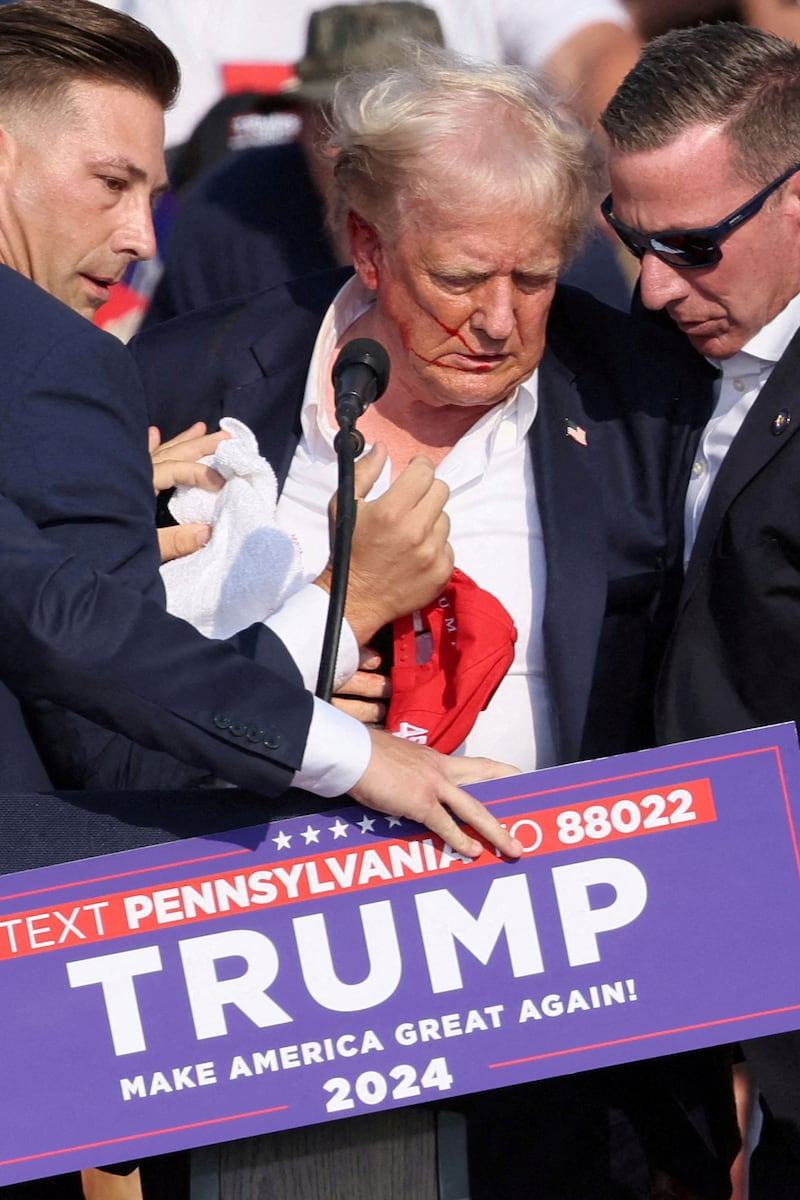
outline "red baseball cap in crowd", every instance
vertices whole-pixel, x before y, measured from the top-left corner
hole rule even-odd
[[[393,666],[391,671],[392,693],[386,718],[386,729],[398,736],[434,747],[442,753],[451,753],[465,740],[480,712],[485,708],[513,661],[517,630],[509,614],[500,601],[457,568],[442,593],[429,606],[393,622]]]

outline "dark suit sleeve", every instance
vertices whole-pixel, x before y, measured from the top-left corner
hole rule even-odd
[[[10,501],[0,498],[0,569],[7,584],[0,593],[0,676],[15,692],[30,697],[46,697],[108,727],[133,732],[143,745],[162,749],[247,788],[271,795],[287,788],[302,756],[313,701],[297,682],[288,682],[296,670],[279,640],[261,627],[249,631],[250,650],[257,658],[275,663],[275,670],[244,659],[230,644],[205,639],[185,623],[166,614],[157,602],[92,569],[44,536]]]
[[[230,647],[211,643],[163,612],[143,393],[126,349],[78,319],[58,323],[44,350],[35,345],[14,357],[1,407],[0,480],[5,498],[24,512],[40,532],[20,526],[21,515],[9,506],[4,513],[0,552],[4,590],[5,635],[1,661],[5,679],[22,694],[55,700],[64,710],[39,701],[32,710],[40,751],[55,782],[62,787],[173,787],[192,782],[193,772],[211,772],[269,793],[287,786],[302,757],[312,703],[281,641],[260,627],[245,632],[236,644],[265,667],[244,663]],[[68,708],[127,734],[138,743],[170,752],[157,756],[74,715]]]

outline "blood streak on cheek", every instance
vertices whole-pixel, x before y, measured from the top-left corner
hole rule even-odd
[[[436,324],[441,328],[450,336],[455,338],[462,343],[469,353],[478,353],[477,349],[470,346],[459,330],[447,326],[439,319],[431,314]]]
[[[491,364],[487,363],[474,364],[470,367],[460,366],[440,362],[439,360],[428,358],[415,349],[411,342],[410,331],[398,321],[398,326],[403,344],[407,351],[422,362],[435,366],[442,370],[450,370],[455,372],[468,374],[485,373],[492,370]],[[470,354],[479,354],[478,348],[471,347],[457,329],[451,329],[431,313],[432,320],[449,335],[459,340]]]
[[[492,368],[489,363],[474,364],[470,367],[466,367],[443,363],[436,360],[427,358],[421,354],[409,344],[409,350],[420,360],[430,365],[435,365],[441,369],[470,374],[490,372]],[[446,333],[460,342],[470,354],[476,354],[480,352],[477,347],[471,347],[459,330],[447,326],[438,318],[430,314],[435,323]]]
[[[421,361],[427,364],[436,366],[442,370],[449,370],[457,372],[471,374],[488,372],[492,369],[491,365],[483,363],[474,365],[470,367],[465,367],[444,363],[434,359],[427,358],[414,349],[413,347],[409,346],[409,351],[417,358]]]

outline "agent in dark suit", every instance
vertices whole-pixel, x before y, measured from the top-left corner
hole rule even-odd
[[[686,572],[678,612],[658,686],[656,717],[658,736],[667,742],[800,718],[800,412],[797,405],[800,331],[800,48],[752,28],[721,24],[666,35],[650,44],[611,102],[602,120],[611,141],[611,195],[604,208],[623,242],[641,259],[640,298],[646,309],[665,311],[695,350],[717,368],[712,414],[702,434],[685,494]],[[800,1034],[747,1045],[756,1080],[800,1159]]]
[[[248,423],[276,472],[294,529],[312,545],[325,511],[320,485],[333,464],[330,365],[339,347],[354,336],[373,336],[389,348],[393,371],[386,394],[359,422],[368,441],[385,441],[395,469],[421,450],[451,475],[450,512],[457,563],[472,555],[469,573],[503,600],[520,628],[521,651],[512,693],[497,693],[474,737],[496,746],[523,709],[530,736],[517,742],[525,767],[606,754],[648,744],[652,682],[672,592],[680,573],[681,523],[676,511],[698,406],[695,374],[684,374],[681,352],[665,360],[659,335],[581,293],[556,287],[556,278],[588,215],[597,159],[585,132],[567,124],[535,82],[521,71],[465,63],[456,56],[421,51],[415,65],[342,85],[333,104],[339,211],[348,221],[356,273],[310,278],[186,316],[141,334],[132,347],[144,379],[152,419],[167,437],[198,417],[214,426],[223,415]],[[703,1197],[728,1195],[726,1130],[713,1148],[670,1096],[656,1067],[618,1078],[602,1074],[510,1093],[496,1092],[474,1112],[470,1181],[474,1198],[525,1194],[532,1179],[541,1197],[610,1196],[599,1165],[603,1106],[618,1086],[657,1163]],[[570,1137],[555,1128],[569,1110]],[[721,1110],[724,1127],[727,1097],[723,1079]],[[642,1087],[631,1101],[632,1075]]]
[[[4,317],[0,329],[4,382],[0,407],[4,434],[0,460],[0,490],[53,545],[43,546],[28,532],[26,558],[14,567],[20,544],[16,517],[11,507],[0,547],[4,582],[3,681],[19,696],[49,697],[192,764],[272,795],[295,782],[326,795],[365,785],[364,797],[412,804],[420,750],[387,737],[364,744],[362,727],[347,719],[353,740],[349,759],[341,739],[315,741],[318,715],[338,729],[342,714],[312,700],[285,644],[260,625],[245,631],[234,645],[262,666],[238,658],[233,647],[212,646],[163,614],[143,392],[125,348],[83,320],[100,308],[131,260],[153,254],[152,201],[166,183],[163,155],[163,112],[177,90],[178,69],[169,50],[141,25],[86,0],[23,1],[0,8],[0,293]],[[80,786],[121,741],[65,715],[57,740],[87,768]],[[453,784],[455,764],[425,753],[439,781],[422,786],[422,820],[445,818],[450,836],[463,837],[439,801],[475,804]],[[45,783],[29,743],[10,742],[1,757],[10,787],[39,787]],[[164,755],[149,778],[169,787],[186,768]],[[443,520],[431,546],[446,579],[451,563]],[[5,693],[6,731],[23,729],[13,697]],[[411,790],[403,800],[398,748],[409,765]]]
[[[3,359],[0,541],[3,593],[0,603],[0,787],[24,792],[49,786],[41,759],[28,737],[18,701],[56,701],[66,708],[42,714],[54,739],[80,767],[73,785],[88,786],[108,755],[127,754],[137,782],[169,787],[203,769],[271,796],[296,783],[328,796],[347,791],[368,804],[418,817],[470,854],[481,847],[452,820],[455,811],[513,856],[520,850],[482,807],[455,785],[461,779],[496,773],[496,764],[460,765],[382,734],[378,742],[356,722],[313,700],[286,646],[260,624],[244,632],[237,644],[254,662],[170,619],[162,609],[143,395],[126,349],[88,324],[132,260],[153,255],[152,203],[166,183],[163,155],[163,112],[177,92],[178,70],[172,54],[151,32],[128,18],[83,0],[24,0],[0,7],[0,348]],[[423,524],[438,583],[431,580],[430,599],[449,575],[452,563],[436,484],[419,488],[419,502],[430,499]],[[150,755],[65,710],[77,711],[166,754]]]

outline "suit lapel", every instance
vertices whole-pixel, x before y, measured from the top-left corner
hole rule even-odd
[[[566,434],[567,421],[589,426],[573,376],[550,350],[546,352],[540,368],[538,412],[530,433],[537,501],[543,530],[547,570],[544,621],[544,637],[557,752],[560,762],[578,759],[592,680],[596,649],[607,595],[603,551],[602,498],[596,473],[593,434],[600,435],[600,430],[591,431],[585,447]]]
[[[226,387],[223,401],[224,415],[235,417],[249,426],[256,435],[260,452],[275,471],[280,491],[284,483],[301,434],[300,415],[308,370],[320,321],[319,312],[283,307],[265,317],[261,328],[270,331],[255,338],[245,354],[239,354],[227,377],[233,381]]]
[[[800,394],[797,389],[800,367],[800,331],[797,332],[762,389],[726,454],[710,492],[700,524],[688,567],[683,592],[685,602],[711,553],[726,514],[735,498],[775,455],[779,453],[800,430]],[[774,424],[776,416],[785,409],[792,418],[777,435]]]

